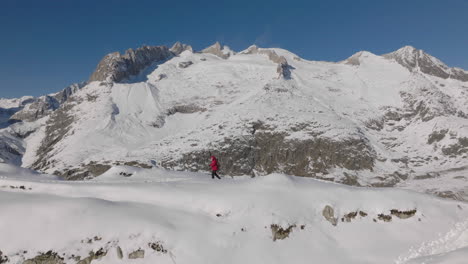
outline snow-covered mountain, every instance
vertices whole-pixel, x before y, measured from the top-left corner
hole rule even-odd
[[[308,61],[284,49],[251,47],[238,53],[218,43],[197,53],[188,45],[177,43],[173,47],[157,46],[126,50],[125,54],[113,53],[104,57],[88,81],[67,90],[66,96],[50,95],[38,98],[26,98],[0,101],[2,120],[0,157],[3,161],[69,179],[80,179],[99,176],[115,165],[127,165],[147,168],[154,167],[190,171],[206,171],[210,152],[220,158],[221,173],[231,175],[261,175],[277,173],[318,178],[358,186],[394,186],[428,192],[457,199],[466,199],[468,195],[468,72],[457,68],[450,68],[439,60],[414,47],[406,47],[382,56],[362,51],[341,62]]]

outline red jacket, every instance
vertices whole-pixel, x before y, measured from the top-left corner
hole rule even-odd
[[[217,159],[213,156],[211,156],[212,161],[210,165],[210,166],[213,171],[217,171],[218,169],[218,163]]]

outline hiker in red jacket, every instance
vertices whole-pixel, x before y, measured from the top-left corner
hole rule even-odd
[[[212,172],[212,178],[213,180],[215,176],[219,179],[221,179],[217,173],[218,169],[219,169],[219,165],[217,160],[215,156],[211,156],[211,160],[212,160],[210,165]]]

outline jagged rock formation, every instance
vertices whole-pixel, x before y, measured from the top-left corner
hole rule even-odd
[[[410,46],[406,46],[396,51],[382,56],[389,59],[393,59],[403,66],[407,68],[411,71],[419,70],[424,73],[445,79],[449,78],[458,80],[463,81],[468,81],[468,72],[458,68],[450,68],[442,62],[436,58],[428,54],[423,51]]]
[[[176,42],[170,49],[170,50],[173,54],[178,55],[187,50],[191,52],[193,52],[193,48],[189,45],[180,43],[181,42]]]
[[[174,55],[166,46],[143,46],[135,50],[129,49],[123,54],[116,52],[106,55],[99,63],[96,69],[92,74],[88,82],[98,81],[113,82],[119,82],[133,75],[137,75],[142,70],[155,62],[167,60],[167,59]]]
[[[222,45],[218,42],[217,42],[211,46],[206,48],[202,50],[202,53],[208,53],[213,54],[221,58],[226,59],[230,57],[230,56],[234,54],[227,46],[220,46]]]

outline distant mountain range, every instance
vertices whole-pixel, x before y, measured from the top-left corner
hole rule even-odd
[[[140,167],[161,167],[174,170],[207,171],[210,153],[219,157],[222,174],[255,176],[276,172],[328,180],[356,186],[395,186],[427,192],[456,199],[467,199],[468,192],[468,71],[448,67],[444,63],[421,50],[408,46],[381,56],[361,51],[340,62],[308,61],[284,49],[251,47],[238,53],[218,43],[197,52],[188,45],[177,43],[173,47],[149,46],[108,54],[101,61],[87,82],[72,85],[57,93],[35,98],[0,99],[0,161],[60,176],[67,179],[81,179],[99,176],[114,165],[126,165]]]

